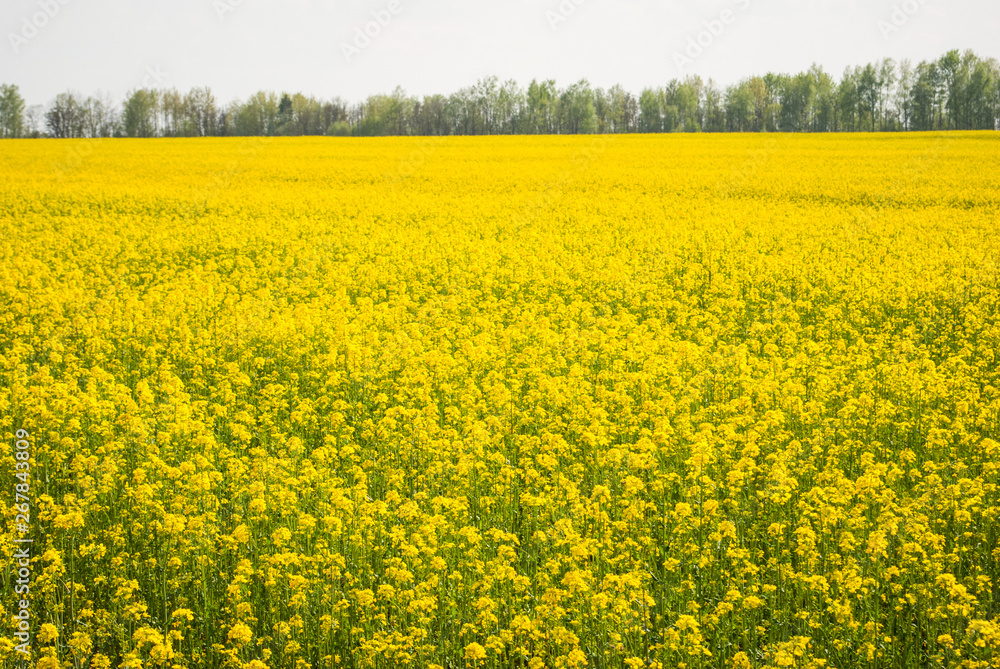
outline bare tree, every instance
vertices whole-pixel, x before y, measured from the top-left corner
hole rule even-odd
[[[85,132],[86,110],[84,105],[79,96],[71,91],[56,96],[45,116],[47,129],[50,135],[56,138],[74,138],[83,137]]]

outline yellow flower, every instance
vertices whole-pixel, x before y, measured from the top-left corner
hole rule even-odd
[[[247,645],[251,640],[253,635],[251,630],[246,624],[239,622],[232,626],[228,633],[228,637],[230,641],[239,646]]]
[[[38,637],[42,643],[50,643],[59,638],[58,628],[54,625],[49,623],[45,623],[41,625]]]
[[[74,654],[78,656],[88,655],[92,648],[92,640],[89,634],[82,632],[74,632],[67,644]]]
[[[465,646],[465,658],[470,661],[477,662],[486,658],[487,656],[485,648],[477,642],[473,642]]]

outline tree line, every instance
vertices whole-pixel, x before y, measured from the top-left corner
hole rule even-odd
[[[247,99],[221,105],[208,87],[182,93],[173,89],[140,88],[130,91],[119,105],[107,95],[86,96],[66,91],[45,106],[27,106],[15,85],[0,85],[0,138],[35,137],[71,138],[319,135],[350,136],[711,132],[819,132],[987,130],[1000,129],[1000,62],[954,49],[935,61],[912,62],[889,59],[847,69],[839,81],[816,65],[802,73],[752,76],[725,88],[695,76],[672,80],[664,86],[646,88],[637,96],[618,85],[605,89],[592,87],[585,79],[561,89],[551,80],[531,82],[526,88],[491,76],[449,95],[409,96],[400,87],[390,94],[374,94],[361,103],[350,104],[341,99],[323,100],[307,95],[259,91]]]

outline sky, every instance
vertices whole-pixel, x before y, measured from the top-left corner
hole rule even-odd
[[[606,88],[618,83],[634,92],[692,74],[726,85],[756,73],[801,71],[816,63],[839,78],[845,67],[887,58],[934,59],[951,49],[972,49],[980,55],[1000,58],[1000,3],[996,0],[609,0],[170,0],[163,2],[116,0],[3,0],[0,9],[0,83],[16,83],[29,104],[46,104],[59,92],[104,93],[119,101],[131,88],[146,87],[187,89],[208,85],[223,104],[263,89],[358,101],[373,93],[387,93],[400,86],[411,95],[447,94],[489,75],[526,85],[533,79],[555,79],[561,87],[585,78],[593,85]]]

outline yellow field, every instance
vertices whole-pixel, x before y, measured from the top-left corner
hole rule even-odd
[[[32,662],[44,668],[171,667],[692,667],[1000,667],[1000,376],[996,359],[1000,344],[1000,135],[951,133],[939,135],[705,136],[401,139],[4,141],[0,155],[0,378],[0,426],[7,438],[2,559],[15,554],[15,430],[31,433]],[[5,572],[0,653],[14,667],[17,600],[11,568]]]

